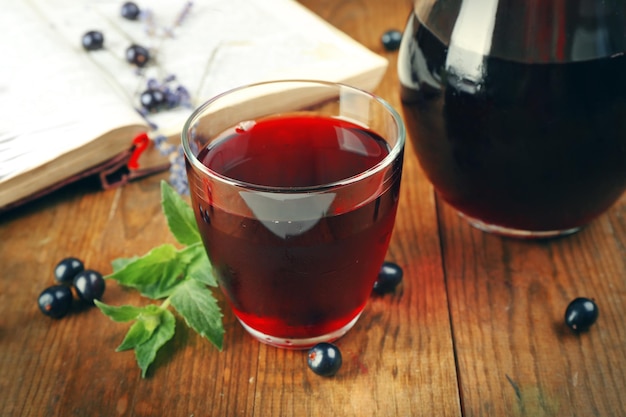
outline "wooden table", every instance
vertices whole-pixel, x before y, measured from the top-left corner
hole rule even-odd
[[[224,304],[225,348],[221,353],[179,321],[175,339],[166,345],[146,379],[142,380],[132,352],[115,352],[128,327],[111,321],[94,308],[55,321],[42,316],[35,303],[40,291],[52,283],[52,270],[57,261],[70,254],[82,258],[88,267],[109,273],[111,259],[143,254],[158,243],[174,242],[161,215],[159,181],[167,176],[158,175],[112,191],[94,191],[83,184],[70,187],[0,218],[0,416],[265,416],[532,416],[626,416],[626,198],[580,233],[563,239],[535,242],[506,239],[474,230],[438,199],[418,166],[411,144],[407,145],[400,211],[388,257],[404,267],[406,280],[396,294],[372,299],[356,327],[337,343],[344,355],[344,366],[334,378],[320,378],[307,369],[305,354],[264,346],[247,335]],[[402,29],[412,6],[410,0],[305,0],[304,4],[373,50],[388,57],[391,65],[377,92],[400,109],[394,52],[384,52],[379,37],[388,28]],[[576,296],[594,297],[602,311],[598,322],[587,334],[575,335],[563,326],[565,305]],[[110,284],[103,300],[113,304],[144,302],[136,293]]]

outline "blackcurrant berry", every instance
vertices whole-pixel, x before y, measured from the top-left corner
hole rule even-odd
[[[310,369],[315,373],[321,376],[333,376],[340,368],[342,364],[342,356],[340,350],[333,344],[324,342],[316,345],[309,349],[307,357],[307,362]]]
[[[393,291],[402,280],[403,276],[403,271],[400,266],[392,262],[386,261],[382,265],[372,290],[377,294],[382,295]]]
[[[165,94],[161,90],[157,89],[148,89],[141,94],[140,99],[141,104],[143,108],[151,112],[156,111],[167,106],[167,99]]]
[[[95,299],[100,300],[105,290],[105,281],[103,277],[99,272],[92,270],[85,270],[76,275],[73,281],[73,285],[80,299],[89,304],[93,304]]]
[[[70,310],[72,302],[72,294],[69,287],[62,285],[55,285],[46,289],[39,295],[38,302],[39,307],[42,313],[53,318],[60,318],[66,315]]]
[[[580,297],[570,302],[565,313],[565,321],[566,325],[576,332],[580,332],[588,330],[588,328],[596,322],[599,312],[598,308],[594,300],[588,298]]]
[[[123,3],[121,10],[121,16],[129,20],[137,20],[140,14],[140,9],[136,3],[130,1]]]
[[[104,42],[104,38],[103,34],[99,31],[88,31],[83,35],[82,40],[82,45],[85,50],[92,51],[102,49]]]
[[[126,59],[129,63],[139,66],[137,67],[142,67],[146,65],[150,58],[149,51],[145,47],[135,44],[133,44],[127,48],[126,53]]]
[[[390,51],[394,51],[398,49],[400,45],[402,38],[402,32],[395,29],[384,32],[381,38],[381,41],[385,50]]]
[[[72,257],[68,257],[60,261],[56,266],[54,270],[54,276],[56,281],[63,284],[71,284],[75,276],[80,272],[84,270],[84,265],[82,261],[76,258]]]

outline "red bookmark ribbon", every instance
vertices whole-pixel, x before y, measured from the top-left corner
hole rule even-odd
[[[132,142],[133,144],[132,153],[128,161],[127,165],[129,169],[139,169],[139,159],[141,155],[147,148],[150,142],[150,138],[146,132],[142,132],[135,136]]]

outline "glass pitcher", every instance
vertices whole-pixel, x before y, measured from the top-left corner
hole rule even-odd
[[[442,199],[482,230],[518,237],[549,237],[573,233],[605,211],[618,200],[626,188],[626,0],[416,0],[405,30],[398,58],[398,68],[405,121],[420,164]]]

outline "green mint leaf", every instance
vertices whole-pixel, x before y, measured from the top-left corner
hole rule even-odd
[[[161,202],[163,211],[166,217],[169,228],[171,232],[179,243],[186,245],[191,245],[201,241],[200,234],[196,222],[194,214],[192,209],[166,181],[161,181],[161,190],[162,198]]]
[[[201,242],[190,246],[180,251],[180,257],[181,261],[187,264],[185,276],[210,286],[217,287],[218,284],[216,278],[213,273],[211,264],[209,260],[204,247]]]
[[[137,317],[137,321],[131,326],[124,339],[115,351],[122,351],[135,348],[150,339],[150,338],[161,323],[161,316],[164,309],[155,305],[150,305],[141,309],[142,311]]]
[[[114,321],[119,322],[125,322],[133,320],[137,318],[144,310],[141,308],[128,305],[118,306],[111,306],[101,302],[98,300],[94,300],[95,305],[100,309],[103,313]]]
[[[213,343],[218,349],[222,349],[224,331],[221,312],[217,302],[208,286],[218,286],[209,260],[204,249],[193,211],[165,180],[161,184],[162,208],[171,232],[179,243],[186,246],[179,250],[172,245],[166,244],[156,247],[142,257],[120,258],[112,261],[113,273],[105,278],[117,281],[120,285],[136,289],[144,296],[154,299],[166,298],[162,305],[149,305],[144,307],[124,306],[112,306],[96,301],[98,308],[114,321],[123,322],[134,321],[116,351],[134,349],[137,362],[141,370],[141,377],[145,378],[149,366],[153,363],[160,348],[174,336],[176,321],[172,312],[168,308],[171,304],[190,327]]]
[[[185,264],[180,262],[178,250],[174,246],[167,244],[152,249],[149,253],[127,264],[121,269],[112,273],[105,278],[109,279],[113,279],[124,286],[135,288],[143,295],[153,299],[157,299],[166,297],[171,294],[174,288],[179,282],[186,268]]]
[[[130,258],[119,258],[112,261],[112,267],[114,272],[122,269],[128,265],[130,263],[134,262],[139,257],[134,257]]]
[[[148,367],[152,364],[159,349],[174,336],[175,330],[175,317],[168,309],[161,309],[160,322],[153,333],[147,341],[135,347],[135,354],[137,362],[141,370],[141,374],[142,378],[145,378]]]
[[[202,336],[206,338],[214,344],[218,349],[222,350],[224,330],[222,322],[222,315],[216,300],[211,291],[201,282],[194,280],[188,280],[178,286],[172,294],[170,298],[171,303],[179,314],[183,317],[187,324]]]
[[[121,344],[117,347],[116,351],[118,352],[133,349],[139,345],[143,344],[151,337],[154,332],[154,328],[152,332],[146,327],[146,323],[143,321],[136,321],[130,328]]]

